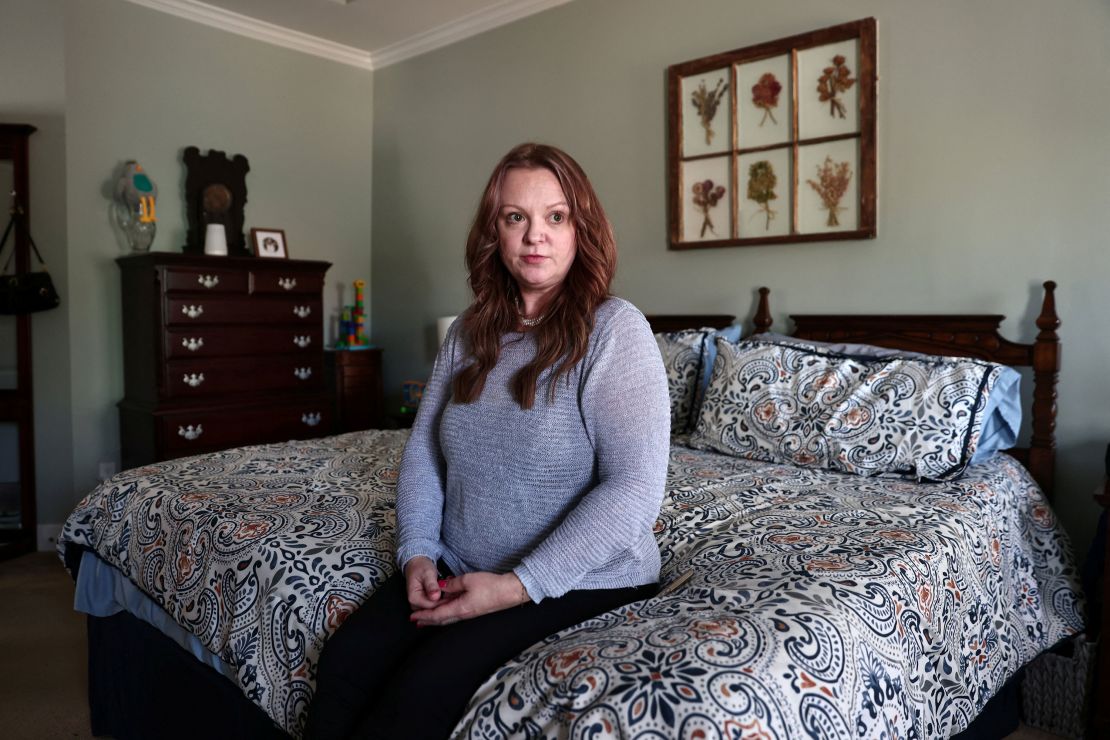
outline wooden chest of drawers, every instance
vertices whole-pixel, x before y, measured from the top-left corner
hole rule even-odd
[[[333,400],[325,375],[323,344],[323,284],[328,262],[217,257],[168,253],[152,253],[119,258],[122,294],[125,398],[119,403],[123,468],[160,460],[243,445],[325,435],[332,431]]]

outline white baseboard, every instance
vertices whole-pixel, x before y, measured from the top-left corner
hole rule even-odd
[[[50,523],[37,525],[37,550],[41,552],[50,552],[56,549],[58,539],[62,531],[63,527],[63,523]]]

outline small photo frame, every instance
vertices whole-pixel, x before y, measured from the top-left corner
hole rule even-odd
[[[285,259],[289,258],[286,240],[284,231],[280,229],[264,228],[252,228],[250,232],[253,251],[256,257]]]

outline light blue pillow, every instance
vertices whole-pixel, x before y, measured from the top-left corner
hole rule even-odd
[[[971,464],[978,464],[986,460],[997,452],[1007,450],[1015,445],[1021,427],[1022,411],[1020,388],[1021,375],[1014,368],[1006,366],[995,382],[984,411],[984,421],[977,448],[971,460]]]
[[[695,398],[689,422],[689,428],[692,429],[698,421],[701,405],[710,382],[718,351],[716,339],[721,339],[733,345],[740,340],[742,332],[742,325],[733,325],[720,330],[704,329],[705,335],[702,341],[701,366]]]

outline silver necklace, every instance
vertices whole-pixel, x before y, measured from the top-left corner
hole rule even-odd
[[[531,328],[537,326],[546,317],[542,315],[535,318],[527,318],[524,314],[519,299],[516,301],[516,307],[520,323],[525,327]]]

